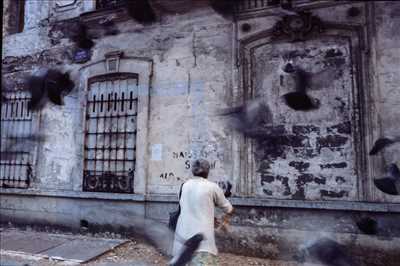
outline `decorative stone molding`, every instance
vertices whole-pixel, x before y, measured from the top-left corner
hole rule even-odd
[[[367,144],[364,136],[370,134],[371,129],[368,125],[368,116],[367,112],[369,101],[366,94],[367,84],[364,63],[366,59],[364,51],[368,49],[363,26],[353,24],[325,22],[310,13],[301,13],[297,15],[286,15],[276,22],[274,26],[266,30],[257,32],[252,35],[248,35],[238,41],[240,80],[242,84],[242,89],[235,98],[235,103],[260,96],[257,92],[255,76],[259,55],[271,53],[276,57],[280,46],[290,47],[291,44],[294,51],[298,44],[299,54],[306,47],[308,41],[314,42],[324,38],[329,38],[330,42],[334,43],[336,38],[341,40],[337,46],[349,51],[346,61],[349,66],[347,77],[349,89],[351,93],[351,100],[346,104],[352,109],[351,120],[351,142],[354,147],[354,164],[357,179],[354,184],[356,192],[345,200],[364,200],[369,199],[368,185],[370,181],[368,174]],[[240,187],[240,194],[248,196],[254,196],[256,187],[260,181],[255,179],[258,170],[255,161],[255,140],[239,136],[236,149],[240,152],[234,165],[240,165],[239,172],[244,181]],[[287,190],[282,193],[282,199],[290,198],[290,192],[288,180],[282,175],[276,182],[286,183]],[[270,69],[263,72],[271,77]],[[324,191],[327,196],[333,195]],[[289,134],[294,134],[291,128]],[[289,178],[289,183],[294,181]],[[291,139],[285,138],[285,142]]]
[[[91,80],[101,76],[122,73],[131,73],[138,76],[138,102],[137,117],[136,154],[135,158],[137,158],[134,176],[134,194],[145,194],[148,170],[148,132],[149,96],[151,83],[152,67],[152,61],[146,58],[132,57],[126,56],[120,51],[105,53],[103,59],[89,63],[80,68],[80,79],[79,83],[80,91],[80,97],[83,103],[81,111],[82,121],[85,121],[86,100],[88,93],[89,80]],[[115,68],[112,68],[113,71],[109,71],[109,67],[108,64],[110,60],[116,60]],[[84,135],[83,133],[80,142],[84,143]],[[81,181],[84,176],[81,176],[80,179]]]
[[[285,0],[266,0],[262,1],[256,0],[245,0],[237,2],[235,13],[238,20],[251,18],[265,16],[272,16],[283,15],[302,11],[314,8],[326,7],[340,5],[348,1],[341,1],[319,0],[293,0],[289,1]]]
[[[113,51],[115,52],[110,52],[106,54],[105,53],[106,65],[107,72],[119,72],[120,59],[123,55],[123,52],[121,51]]]
[[[126,8],[122,6],[123,7],[109,8],[101,9],[88,12],[84,13],[80,15],[80,21],[86,25],[90,27],[92,26],[96,27],[96,26],[104,24],[106,22],[112,22],[112,23],[125,21],[130,19]]]
[[[82,0],[55,0],[54,3],[54,10],[57,12],[63,12],[72,10],[76,8],[80,5],[82,4]]]
[[[298,15],[294,15],[284,16],[282,20],[278,21],[275,25],[273,29],[273,34],[278,37],[281,37],[282,35],[286,35],[293,41],[301,41],[305,40],[306,36],[307,35],[312,32],[317,32],[321,33],[323,30],[323,25],[321,21],[318,17],[310,15],[312,14],[310,13],[303,12]]]

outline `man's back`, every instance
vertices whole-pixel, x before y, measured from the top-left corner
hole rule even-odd
[[[214,207],[215,205],[224,209],[225,212],[229,212],[232,210],[232,206],[225,197],[223,192],[216,183],[211,182],[204,178],[200,177],[196,177],[185,182],[182,188],[182,193],[180,201],[181,211],[177,224],[176,233],[182,238],[187,239],[198,233],[202,233],[205,238],[201,243],[199,248],[197,251],[201,252],[202,251],[211,253],[217,256],[217,249],[215,244],[214,229]],[[174,247],[174,255],[178,252],[182,245],[175,240]]]

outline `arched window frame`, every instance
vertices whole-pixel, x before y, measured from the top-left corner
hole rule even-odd
[[[138,79],[137,119],[136,154],[133,188],[133,193],[138,194],[146,194],[148,170],[148,133],[149,111],[149,93],[151,85],[151,80],[153,64],[152,60],[148,58],[126,56],[118,51],[105,54],[103,59],[97,60],[95,59],[80,68],[80,79],[79,83],[80,91],[80,98],[85,100],[82,105],[81,114],[83,123],[81,127],[85,129],[86,118],[87,98],[90,84],[93,80],[104,77],[112,77],[113,74],[117,76],[123,73],[128,73],[137,75]],[[118,53],[119,63],[118,70],[111,73],[108,70],[107,64],[110,54],[113,56]],[[84,131],[81,139],[77,140],[77,145],[81,145],[81,157],[84,158]],[[83,175],[72,182],[78,182],[83,185]],[[82,164],[82,174],[83,172],[83,162]],[[109,76],[103,76],[107,74]]]

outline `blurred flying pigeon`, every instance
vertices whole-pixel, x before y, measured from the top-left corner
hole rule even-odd
[[[46,136],[45,135],[37,134],[32,134],[28,135],[13,135],[7,136],[7,139],[11,141],[14,141],[18,143],[26,141],[32,141],[41,142],[46,140]]]
[[[63,96],[70,92],[73,89],[74,85],[73,81],[70,78],[68,73],[62,73],[58,70],[52,69],[47,70],[43,71],[38,75],[28,77],[26,84],[28,89],[31,93],[31,99],[28,105],[31,110],[36,110],[42,108],[47,101],[48,100],[57,105],[63,105]]]
[[[290,0],[280,0],[280,5],[282,9],[291,10],[293,7],[292,1]]]
[[[2,93],[1,96],[0,105],[7,102],[7,100],[6,95],[5,97]]]
[[[315,100],[309,97],[306,93],[297,91],[296,92],[292,92],[288,93],[283,96],[287,105],[291,108],[297,111],[301,110],[302,111],[308,111],[317,108],[318,104]]]
[[[308,77],[306,72],[299,68],[294,66],[290,61],[284,65],[282,69],[283,73],[284,73],[292,78],[294,82],[294,92],[286,93],[283,97],[287,105],[291,108],[297,111],[308,111],[313,109],[317,109],[319,106],[319,101],[307,95],[306,90],[308,86]]]
[[[72,41],[75,43],[78,48],[85,49],[89,49],[93,47],[94,43],[88,33],[88,29],[85,25],[81,23],[77,23],[75,27],[72,28],[70,32]]]
[[[190,262],[194,254],[194,253],[198,248],[201,242],[204,238],[203,234],[197,234],[195,235],[184,242],[182,249],[177,257],[172,259],[171,263],[168,265],[175,266],[183,266]]]
[[[245,135],[250,136],[256,133],[261,126],[272,123],[272,114],[268,106],[264,103],[262,99],[256,99],[254,100],[249,100],[244,104],[240,106],[232,108],[227,108],[221,111],[219,115],[228,117],[230,126],[233,129],[245,134]]]
[[[227,186],[224,192],[224,196],[228,198],[229,197],[232,195],[231,188],[232,190],[232,185],[228,180],[227,182]]]
[[[7,102],[8,100],[6,96],[5,95],[5,91],[7,91],[8,90],[5,85],[4,79],[2,77],[1,92],[0,105]]]
[[[5,78],[6,77],[2,76],[1,85],[1,98],[0,103],[3,104],[10,102],[11,99],[12,101],[13,96],[12,96],[13,94],[18,92],[19,91],[15,89],[21,85],[19,84],[11,84],[10,80]]]
[[[146,240],[160,252],[165,256],[172,257],[172,248],[174,240],[176,240],[182,243],[183,247],[180,253],[171,260],[174,266],[184,265],[189,261],[190,261],[194,253],[197,249],[200,243],[204,237],[202,234],[197,234],[187,240],[183,238],[170,229],[167,225],[158,221],[152,219],[135,216],[134,221],[133,229],[136,234],[137,235],[142,237]]]
[[[28,153],[35,147],[37,143],[46,141],[46,137],[45,135],[37,134],[31,134],[29,135],[21,135],[17,136],[15,135],[7,136],[3,139],[5,139],[5,143],[2,147],[0,156],[2,160],[14,160],[16,155],[19,154]]]
[[[310,246],[306,248],[305,254],[309,256],[328,266],[354,266],[356,265],[351,259],[346,252],[346,247],[343,246],[331,239],[325,237],[318,240]]]
[[[225,17],[228,17],[233,15],[235,10],[235,2],[238,2],[238,0],[210,0],[210,4],[213,9],[218,13]]]
[[[153,8],[149,2],[149,0],[129,0],[131,1],[127,1],[127,10],[129,15],[135,20],[140,23],[145,24],[152,23],[156,21],[156,15],[153,9]]]
[[[369,217],[364,217],[355,222],[359,230],[364,233],[370,235],[375,235],[377,232],[377,221]]]
[[[369,155],[375,155],[385,148],[397,142],[400,142],[400,137],[395,137],[391,138],[383,137],[384,138],[380,138],[375,142],[373,147],[369,153]]]
[[[374,183],[377,188],[383,192],[390,195],[399,195],[400,193],[400,171],[396,164],[393,163],[389,165],[387,175],[388,173],[388,176],[383,178],[375,179],[374,178]]]
[[[120,33],[115,22],[113,21],[118,17],[114,14],[106,17],[99,21],[99,23],[104,29],[104,36],[111,35],[116,35]]]

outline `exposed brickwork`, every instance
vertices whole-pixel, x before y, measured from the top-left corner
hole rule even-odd
[[[294,134],[301,134],[303,135],[308,134],[314,132],[318,134],[320,133],[320,128],[316,127],[318,126],[311,125],[303,126],[299,125],[295,125],[292,130]]]
[[[347,167],[347,163],[346,162],[342,162],[340,163],[324,164],[322,164],[320,165],[321,169],[334,168],[343,168]]]
[[[289,163],[289,166],[291,166],[298,170],[299,172],[303,172],[309,168],[310,167],[310,163],[306,162],[301,162],[301,161],[299,162],[293,161]]]
[[[337,148],[345,145],[348,140],[349,142],[349,138],[338,135],[328,135],[326,136],[317,138],[317,145],[318,149],[321,149],[322,147],[333,148]]]
[[[327,127],[319,127],[315,125],[293,125],[290,132],[282,125],[273,126],[273,129],[268,128],[268,133],[272,132],[276,135],[257,139],[257,159],[260,160],[257,170],[260,174],[260,184],[263,188],[263,193],[267,196],[277,196],[277,190],[282,197],[300,200],[308,199],[309,195],[311,186],[317,194],[313,197],[325,199],[345,198],[349,196],[348,188],[343,188],[342,192],[339,188],[329,188],[327,181],[332,178],[336,187],[347,183],[349,179],[342,176],[331,177],[328,170],[348,171],[352,166],[347,162],[343,161],[320,163],[314,159],[319,158],[328,151],[340,158],[351,141],[350,122],[345,122],[339,124]],[[273,174],[276,169],[277,160],[280,161],[280,167],[288,167],[287,176]]]
[[[6,87],[20,89],[24,76],[41,67],[64,67],[78,74],[74,80],[79,85],[66,99],[64,106],[47,105],[40,113],[40,132],[50,136],[38,151],[37,161],[40,165],[35,177],[33,195],[4,194],[1,198],[2,211],[12,222],[18,218],[41,222],[79,226],[79,219],[108,226],[106,230],[136,223],[130,217],[138,214],[161,220],[167,219],[169,211],[177,206],[171,195],[175,195],[182,181],[190,177],[190,160],[194,158],[192,150],[207,157],[213,165],[210,180],[220,182],[232,181],[237,202],[230,232],[221,236],[226,247],[250,254],[254,252],[262,256],[279,257],[286,251],[294,251],[286,257],[292,261],[294,252],[318,231],[329,232],[340,240],[342,233],[350,238],[350,250],[359,252],[359,257],[364,259],[366,253],[377,263],[368,265],[391,265],[381,259],[388,254],[375,247],[393,248],[379,237],[400,237],[398,214],[394,213],[397,198],[385,196],[364,181],[374,176],[360,174],[356,167],[375,169],[377,175],[383,173],[383,163],[400,160],[398,150],[385,151],[375,165],[363,165],[357,161],[362,156],[360,140],[368,144],[377,134],[394,135],[398,134],[400,85],[398,69],[399,55],[400,4],[392,2],[354,2],[322,7],[314,0],[310,12],[326,22],[344,25],[339,29],[331,30],[327,27],[300,41],[293,42],[284,38],[276,42],[263,38],[282,16],[267,16],[262,13],[248,19],[233,21],[215,13],[207,1],[179,1],[175,4],[162,0],[154,0],[170,11],[160,11],[160,19],[152,25],[143,25],[132,19],[120,21],[111,14],[94,20],[116,25],[116,30],[107,31],[101,24],[87,25],[95,43],[88,65],[72,64],[74,49],[70,34],[75,28],[81,12],[96,16],[91,1],[77,0],[75,7],[54,11],[54,1],[28,1],[28,18],[24,32],[7,36],[3,40],[3,70]],[[147,80],[150,85],[149,108],[142,112],[148,114],[148,127],[139,127],[140,131],[148,128],[147,139],[138,145],[145,155],[137,159],[148,160],[135,170],[142,171],[134,194],[127,197],[113,194],[92,196],[82,192],[82,147],[86,85],[88,77],[104,73],[104,55],[114,51],[124,52],[121,66],[129,67],[129,72],[141,71],[139,81]],[[230,107],[253,97],[265,100],[273,115],[272,124],[264,121],[250,130],[246,141],[223,123],[223,119],[212,112],[216,109]],[[319,108],[308,112],[298,112],[288,108],[281,96],[293,91],[295,83],[293,76],[278,70],[285,55],[310,76],[307,93],[320,102]],[[355,249],[364,240],[354,221],[358,209],[371,211],[361,213],[375,218],[379,225],[377,245]],[[258,48],[241,49],[247,37],[258,38]],[[360,9],[360,16],[348,18],[346,12],[352,5]],[[202,98],[195,102],[195,82],[201,82]],[[153,148],[155,144],[160,146],[160,159],[153,160]],[[3,17],[3,37],[10,17],[6,13]],[[244,22],[251,27],[247,32],[240,31]],[[196,115],[193,110],[199,107],[206,112]],[[306,1],[301,1],[302,9],[307,10]],[[112,219],[103,214],[108,211],[113,213]],[[353,46],[363,43],[363,38],[367,48]],[[368,122],[363,128],[359,127],[360,121]],[[394,252],[397,257],[392,257],[396,264],[399,252]],[[254,53],[246,58],[246,51]],[[4,0],[4,9],[9,1]],[[247,155],[253,160],[244,160]],[[205,130],[196,135],[198,129]]]
[[[72,51],[73,47],[65,47],[63,48],[51,49],[43,51],[39,53],[25,56],[18,57],[12,56],[6,56],[2,61],[2,69],[4,73],[8,73],[32,70],[35,67],[43,67],[62,66],[65,64],[70,64],[72,61]]]
[[[346,134],[346,135],[351,134],[351,123],[349,122],[345,122],[327,128],[327,132],[329,133],[333,133]]]

